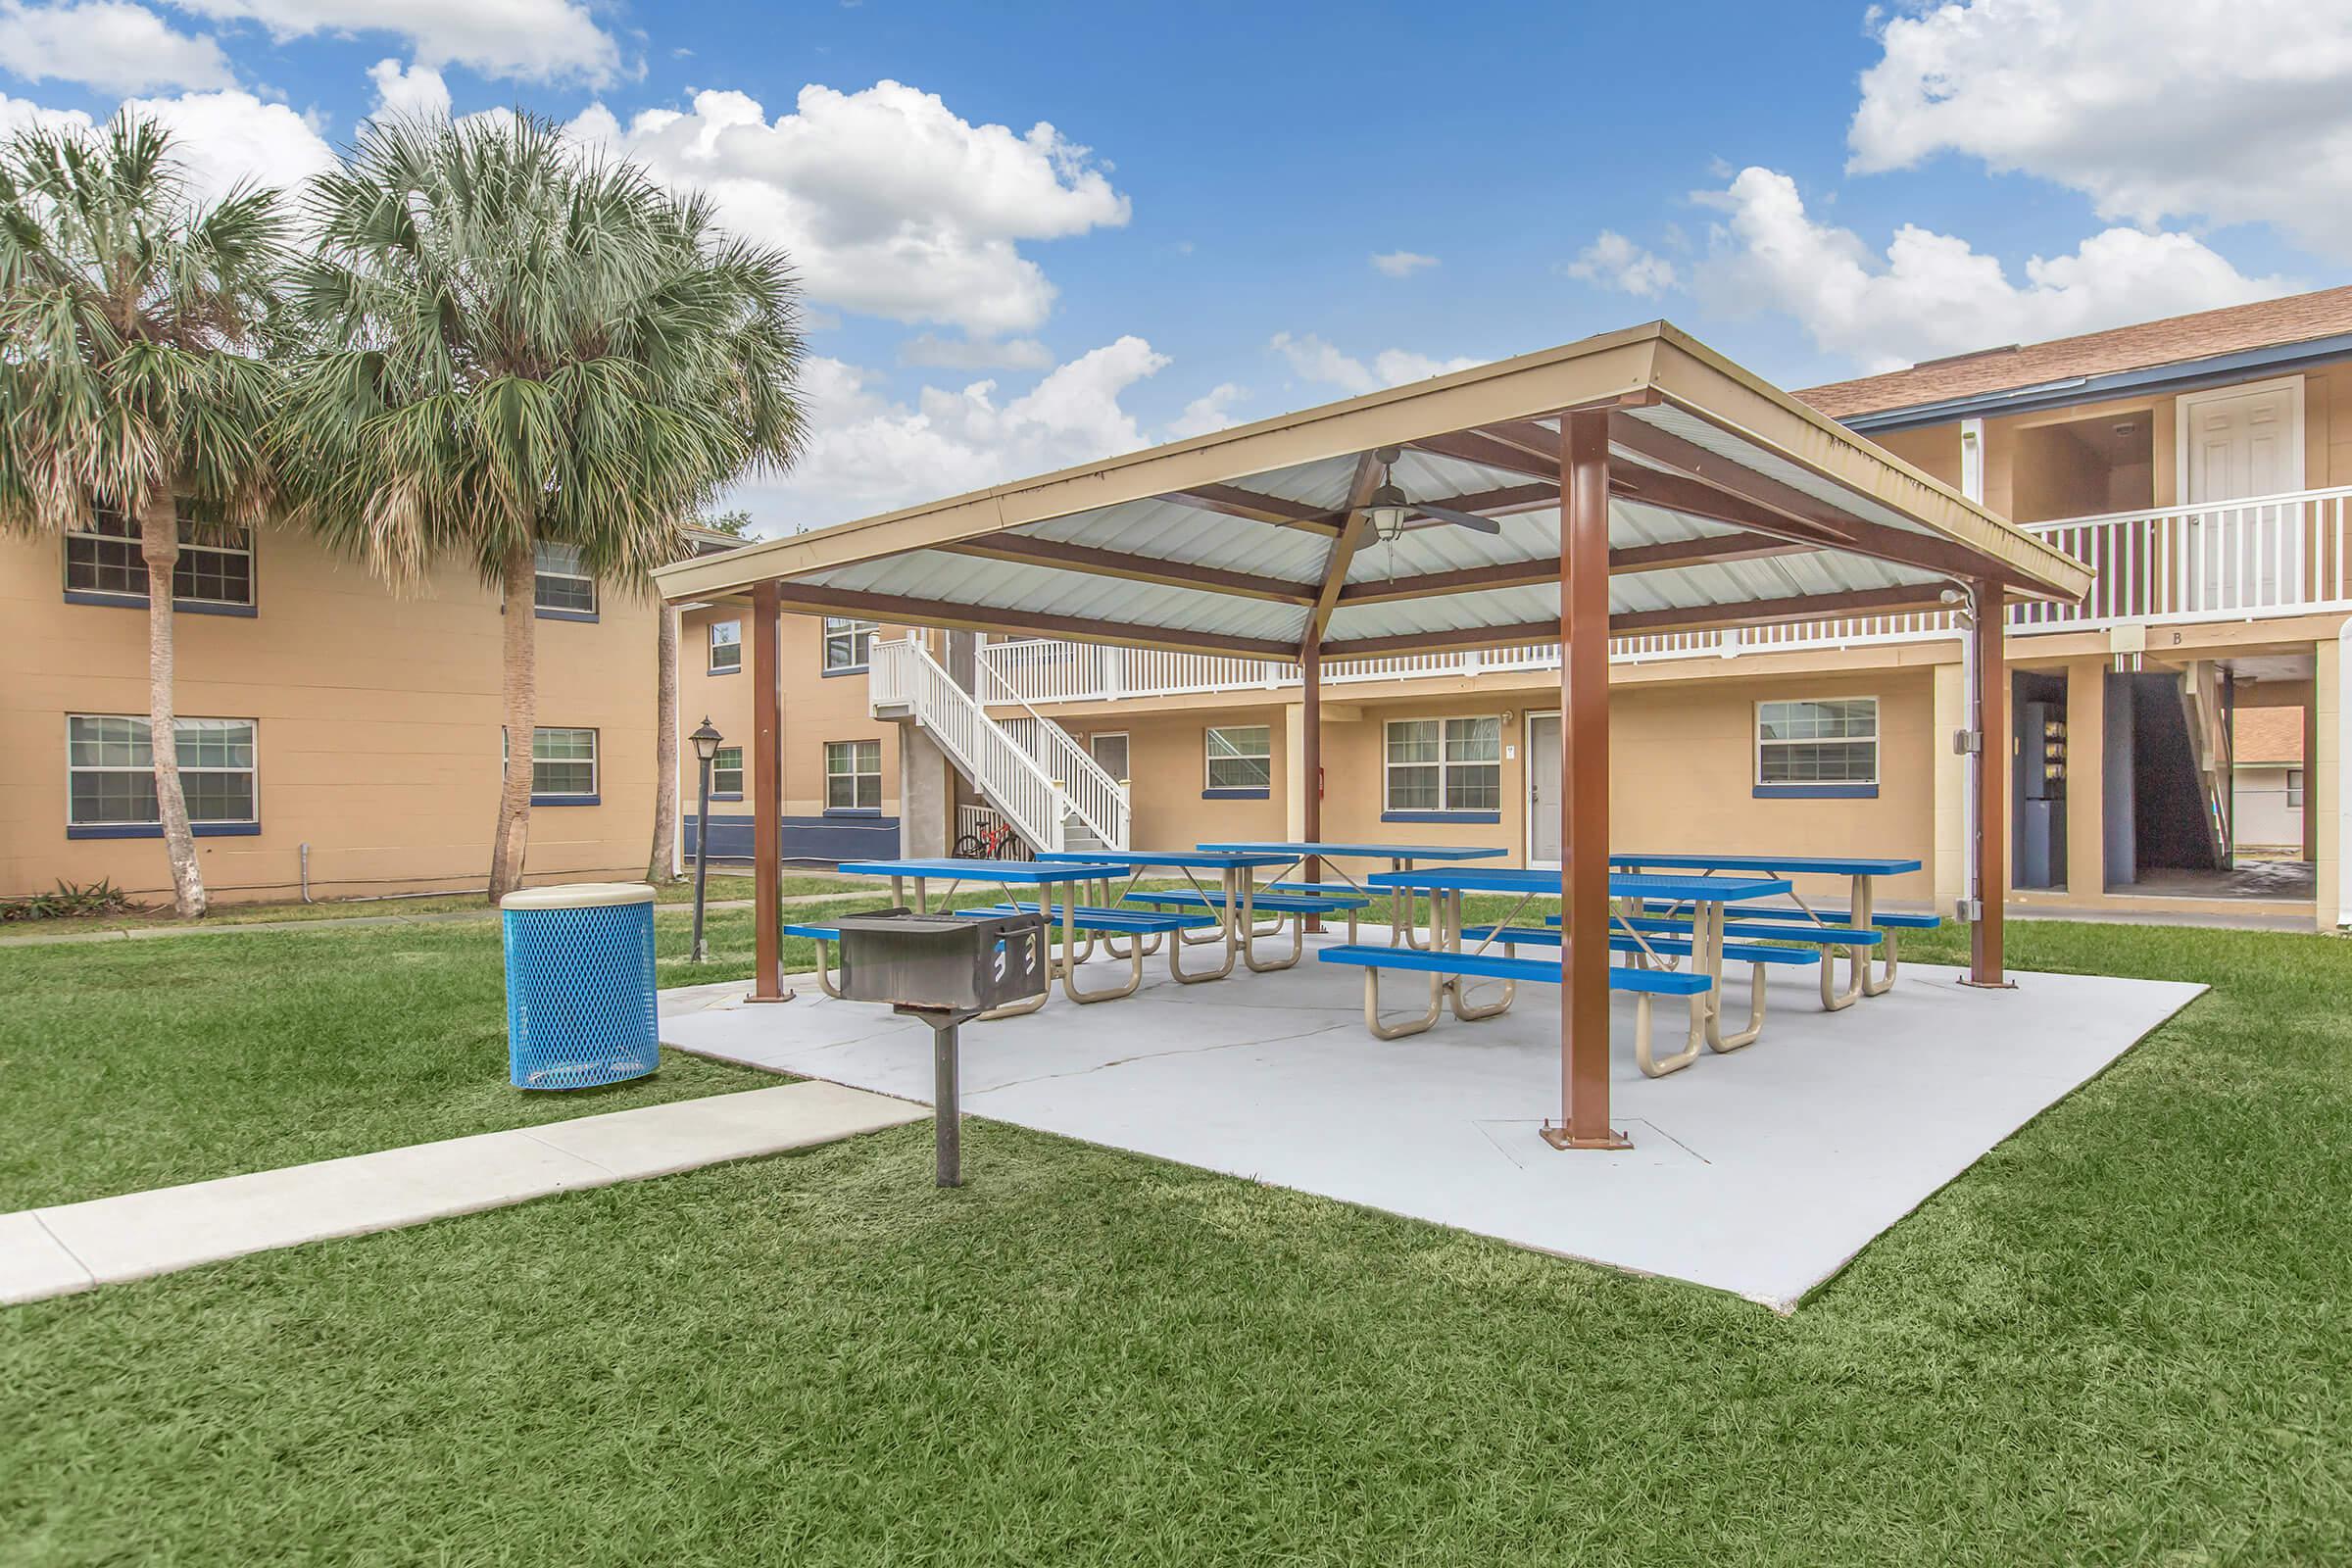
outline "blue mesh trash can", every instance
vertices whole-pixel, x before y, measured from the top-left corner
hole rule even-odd
[[[549,1090],[601,1086],[654,1073],[660,1065],[652,887],[642,884],[606,883],[554,886],[517,892],[502,899],[512,1082],[520,1089]]]

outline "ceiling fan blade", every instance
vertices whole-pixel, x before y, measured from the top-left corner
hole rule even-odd
[[[1498,535],[1501,531],[1499,522],[1493,518],[1479,514],[1443,507],[1417,503],[1413,510],[1420,514],[1489,535]]]

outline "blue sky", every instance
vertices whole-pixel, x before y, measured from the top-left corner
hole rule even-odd
[[[582,4],[582,0],[421,0],[396,9],[347,0],[0,0],[0,116],[105,116],[128,96],[176,123],[210,178],[300,179],[384,107],[543,113],[717,197],[730,224],[793,250],[807,277],[815,437],[801,472],[743,490],[764,532],[832,520],[1666,315],[1786,386],[2344,280],[2352,229],[2337,172],[2352,167],[2352,3],[2277,0],[1958,0],[1929,5],[1282,6]]]

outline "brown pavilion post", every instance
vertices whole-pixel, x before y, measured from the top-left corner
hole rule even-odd
[[[754,730],[750,759],[750,804],[754,818],[754,855],[756,963],[751,1001],[768,1003],[791,1000],[780,987],[780,843],[782,789],[780,657],[780,601],[777,583],[768,579],[753,586],[752,664]]]
[[[1322,837],[1320,700],[1320,641],[1310,621],[1307,637],[1300,650],[1300,669],[1302,686],[1301,760],[1303,799],[1302,829],[1304,840],[1317,843]],[[1321,858],[1309,855],[1303,862],[1303,878],[1311,884],[1321,881]],[[1319,933],[1323,928],[1320,915],[1309,915],[1306,930]]]
[[[1610,779],[1608,707],[1608,413],[1594,410],[1570,412],[1562,417],[1561,516],[1561,741],[1560,842],[1563,943],[1561,1011],[1562,1125],[1544,1128],[1544,1139],[1558,1149],[1623,1149],[1631,1142],[1610,1125],[1608,824]]]
[[[2002,585],[1989,579],[1973,582],[1974,616],[1971,629],[1977,689],[1974,695],[1980,743],[1972,761],[1977,802],[1975,854],[1980,906],[1971,928],[1970,985],[1996,988],[2008,986],[2004,970],[2004,914],[2008,880],[2007,767],[2011,744],[2008,703],[2010,681],[2005,662],[2005,603]]]

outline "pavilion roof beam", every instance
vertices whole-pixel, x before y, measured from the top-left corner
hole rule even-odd
[[[1320,644],[1345,587],[1352,562],[1369,528],[1364,512],[1386,472],[1375,451],[1359,454],[1351,479],[1342,529],[1327,558],[1325,573],[1314,600],[1301,638],[1301,651]]]
[[[1300,502],[1253,491],[1227,483],[1212,483],[1170,492],[1164,499],[1191,507],[1269,524],[1297,528],[1336,538],[1341,531],[1341,524],[1331,514]]]
[[[848,615],[891,624],[992,632],[1016,631],[1071,640],[1288,661],[1296,658],[1298,649],[1289,642],[1005,608],[962,604],[839,588],[805,582],[782,582],[778,586],[780,608],[791,611]]]
[[[1286,581],[1254,574],[1003,531],[937,547],[956,554],[1105,576],[1161,586],[1194,589],[1307,608],[1317,602],[1319,583]]]
[[[1611,417],[1611,443],[1675,472],[1630,464],[1615,465],[1612,471],[1630,482],[1629,498],[1765,533],[1902,564],[1960,579],[1983,576],[1984,557],[1952,541],[1888,526],[1843,512],[1798,489],[1627,415]]]

